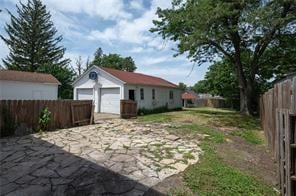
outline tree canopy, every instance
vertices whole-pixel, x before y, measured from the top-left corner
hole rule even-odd
[[[14,16],[11,12],[8,11],[11,19],[9,24],[4,27],[8,37],[1,36],[2,40],[6,43],[10,51],[8,56],[3,61],[4,64],[8,69],[12,69],[24,71],[36,71],[41,66],[45,64],[51,64],[63,66],[69,64],[69,59],[65,59],[63,58],[65,50],[63,47],[58,45],[62,39],[62,36],[56,35],[57,31],[52,22],[50,13],[46,10],[46,6],[39,0],[29,0],[26,5],[20,2],[20,6],[16,4],[18,16]]]
[[[62,98],[72,98],[72,90],[71,83],[74,78],[74,71],[69,66],[70,59],[64,58],[65,47],[59,45],[63,37],[57,35],[57,31],[51,19],[50,13],[46,10],[46,6],[39,0],[29,0],[26,4],[19,2],[20,5],[16,5],[17,11],[17,16],[8,11],[11,19],[9,24],[6,24],[5,29],[7,36],[1,35],[2,40],[6,43],[9,49],[9,55],[4,59],[2,59],[5,68],[14,70],[36,72],[40,72],[49,73],[56,77],[62,84],[59,88],[59,96]]]
[[[91,64],[94,65],[105,67],[112,68],[120,70],[132,72],[136,70],[137,67],[136,66],[134,61],[131,56],[127,57],[122,57],[121,55],[117,54],[104,54],[101,48],[100,48],[95,52],[94,59]]]
[[[197,93],[208,93],[209,89],[208,91],[207,85],[207,81],[205,80],[201,80],[199,81],[192,86],[194,87],[191,87],[192,90]]]
[[[187,90],[187,85],[185,83],[181,82],[180,81],[178,85],[179,89],[181,89],[183,91]]]
[[[266,50],[274,46],[281,47],[286,52],[286,46],[280,44],[278,40],[281,35],[292,36],[295,32],[296,8],[296,4],[295,0],[288,0],[284,1],[278,0],[257,1],[251,0],[232,0],[228,1],[220,0],[189,0],[185,1],[175,0],[170,9],[158,9],[157,13],[159,20],[153,21],[155,26],[151,31],[159,34],[165,39],[169,39],[178,42],[178,54],[186,53],[188,58],[199,63],[210,62],[218,58],[227,58],[233,67],[235,73],[238,80],[238,85],[240,92],[240,108],[242,113],[249,114],[256,110],[255,95],[256,77],[260,74],[260,70],[263,66],[262,60],[265,55]]]

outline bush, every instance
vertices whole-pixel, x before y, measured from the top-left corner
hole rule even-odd
[[[39,119],[39,131],[46,131],[48,128],[48,126],[51,120],[51,113],[46,106],[42,111]]]
[[[142,108],[138,109],[138,115],[145,115],[150,114],[161,113],[173,111],[178,111],[182,110],[182,108],[178,108],[170,109],[166,106],[161,106],[163,107],[153,108],[155,109],[150,109]]]

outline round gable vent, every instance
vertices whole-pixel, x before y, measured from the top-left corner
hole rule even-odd
[[[93,71],[89,73],[89,79],[93,80],[97,80],[98,77],[96,72]]]

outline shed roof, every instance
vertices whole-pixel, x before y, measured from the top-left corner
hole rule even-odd
[[[0,80],[15,81],[28,82],[39,83],[56,84],[60,85],[61,84],[53,75],[49,74],[39,73],[33,72],[29,72],[10,70],[0,70]]]
[[[189,91],[185,92],[182,94],[182,99],[189,100],[194,100],[198,98],[198,95],[197,97],[196,93]]]

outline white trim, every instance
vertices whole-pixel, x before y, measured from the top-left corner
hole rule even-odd
[[[91,69],[95,68],[101,71],[110,76],[114,79],[118,81],[123,84],[125,84],[127,83],[123,81],[113,75],[99,67],[95,65],[92,66],[85,72],[76,79],[72,84],[72,86],[75,86],[76,83],[87,74],[89,73]]]

